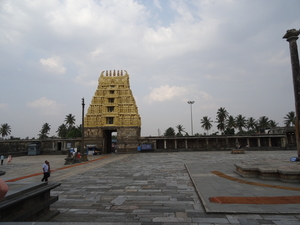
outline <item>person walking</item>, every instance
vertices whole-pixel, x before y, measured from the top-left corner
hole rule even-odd
[[[42,181],[48,182],[48,177],[50,177],[50,163],[46,160],[42,167],[43,171],[43,177],[41,181],[44,182]]]
[[[0,157],[1,163],[1,165],[3,165],[4,159],[4,155],[2,153]]]
[[[12,156],[10,154],[7,159],[7,164],[9,164],[12,160]]]

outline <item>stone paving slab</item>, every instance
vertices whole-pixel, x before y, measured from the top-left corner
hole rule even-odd
[[[185,152],[128,154],[124,155],[112,154],[107,158],[63,170],[58,170],[52,173],[50,181],[59,181],[62,185],[52,191],[52,195],[59,195],[59,201],[52,205],[52,209],[58,209],[61,213],[49,223],[29,223],[28,224],[55,225],[79,225],[83,224],[118,225],[154,225],[187,224],[197,225],[212,224],[300,224],[299,214],[284,215],[280,214],[266,214],[259,209],[257,205],[245,206],[243,212],[257,210],[257,213],[251,213],[241,214],[233,209],[235,213],[228,213],[220,203],[209,207],[216,212],[207,212],[202,205],[192,181],[189,175],[188,170],[197,184],[197,188],[208,196],[213,195],[217,192],[218,196],[227,194],[248,196],[255,193],[270,195],[273,194],[260,187],[247,187],[238,183],[230,182],[211,173],[211,171],[219,171],[231,176],[238,176],[234,171],[234,163],[245,160],[248,162],[267,159],[272,160],[280,159],[287,160],[294,155],[295,151],[278,151],[274,152],[260,151],[258,152],[248,152],[244,154],[230,154],[230,152]],[[26,156],[14,158],[11,165],[0,166],[0,170],[6,168],[7,174],[1,177],[5,180],[39,172],[43,161],[47,158],[51,163],[52,169],[63,167],[63,156]],[[17,184],[35,182],[40,182],[41,177],[37,176],[14,182]],[[284,208],[277,208],[279,213],[284,212]],[[275,193],[282,195],[279,190],[271,190]],[[26,224],[28,223],[2,223],[3,224]],[[298,186],[300,184],[287,184]],[[299,208],[298,204],[293,207]]]
[[[196,189],[203,203],[206,213],[246,213],[257,214],[261,213],[268,214],[300,214],[300,204],[275,204],[269,205],[255,204],[257,205],[249,204],[226,204],[214,203],[209,201],[209,197],[225,196],[248,197],[255,197],[266,196],[270,197],[283,196],[298,196],[300,193],[299,191],[286,190],[275,188],[265,187],[252,185],[241,183],[223,178],[211,173],[213,168],[218,169],[219,165],[211,163],[207,164],[206,163],[202,164],[201,169],[196,163],[188,163],[186,165],[192,179],[196,187]],[[275,180],[263,180],[255,178],[242,178],[233,172],[234,167],[232,170],[225,169],[223,163],[223,169],[219,168],[219,171],[221,171],[232,177],[255,183],[258,183],[279,186],[293,187],[300,188],[299,184],[289,183],[285,183]],[[227,169],[231,166],[227,165]]]

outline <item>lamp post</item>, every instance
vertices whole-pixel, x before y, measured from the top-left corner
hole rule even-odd
[[[85,149],[84,145],[85,147],[84,140],[84,109],[85,103],[84,102],[84,98],[82,98],[82,155],[86,154],[85,153],[84,151]]]
[[[296,116],[295,127],[296,140],[298,157],[300,157],[300,126],[299,122],[300,118],[300,78],[299,59],[297,46],[297,42],[296,42],[300,33],[300,30],[292,29],[291,30],[287,30],[286,34],[282,37],[285,39],[289,42],[290,52],[292,70],[293,82],[294,87],[295,107],[295,112]]]
[[[196,102],[194,101],[189,101],[187,102],[190,106],[191,116],[191,131],[193,137],[193,123],[192,110],[192,105]]]

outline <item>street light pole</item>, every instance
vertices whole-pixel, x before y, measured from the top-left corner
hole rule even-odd
[[[189,101],[187,102],[190,106],[191,116],[191,131],[193,137],[193,123],[192,110],[192,105],[196,102],[194,101]]]
[[[84,109],[85,103],[84,102],[84,98],[82,98],[82,155],[86,153],[84,151],[85,147],[83,146],[85,146],[84,141]]]

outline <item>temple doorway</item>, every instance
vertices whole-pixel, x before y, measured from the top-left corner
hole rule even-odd
[[[104,142],[103,145],[103,153],[111,153],[115,151],[115,144],[112,143],[115,142],[115,139],[117,130],[104,130],[103,133],[104,136],[103,141]]]

